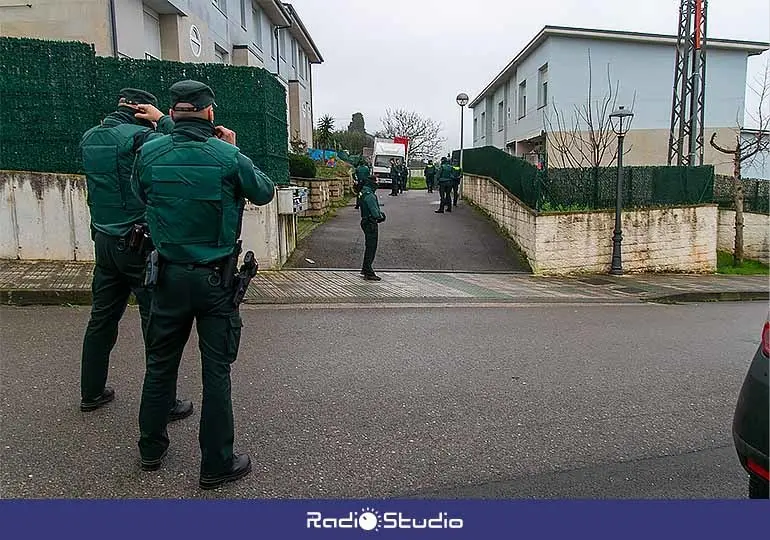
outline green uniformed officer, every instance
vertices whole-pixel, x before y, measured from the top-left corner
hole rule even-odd
[[[360,191],[363,185],[369,177],[371,175],[371,171],[366,160],[362,159],[358,166],[355,170],[353,174],[355,183],[356,198],[356,202],[355,209],[360,209]]]
[[[400,179],[399,169],[395,159],[390,159],[390,169],[389,173],[391,182],[391,191],[390,196],[398,196],[399,193]]]
[[[386,220],[385,214],[381,210],[376,196],[377,182],[375,176],[370,176],[367,182],[364,183],[361,192],[361,227],[364,233],[365,239],[365,250],[361,274],[369,281],[381,281],[380,277],[376,275],[373,269],[373,263],[377,249],[378,239],[378,225]]]
[[[407,166],[405,162],[400,160],[399,162],[400,172],[400,178],[401,192],[408,191],[408,183],[409,171]]]
[[[453,176],[452,179],[452,188],[451,186],[453,197],[453,205],[456,209],[458,202],[459,187],[461,180],[462,176],[462,172],[459,166],[453,164],[452,169]]]
[[[81,411],[94,411],[114,399],[114,388],[106,386],[111,352],[117,339],[119,322],[124,314],[131,291],[135,295],[139,308],[143,337],[146,331],[149,302],[149,292],[143,288],[144,255],[152,249],[150,240],[146,235],[144,204],[133,195],[130,186],[131,170],[136,152],[146,142],[170,132],[174,126],[172,119],[158,110],[156,97],[142,89],[124,88],[119,92],[117,110],[107,115],[100,124],[88,130],[83,136],[80,144],[87,187],[92,236],[95,246],[95,262],[92,284],[92,309],[83,344],[81,363]],[[174,395],[169,420],[173,421],[189,416],[193,411],[192,402],[176,400]]]
[[[266,205],[274,199],[274,184],[237,148],[235,133],[213,123],[215,102],[213,90],[201,82],[188,80],[176,83],[170,88],[172,115],[176,124],[171,134],[150,142],[141,149],[134,166],[133,185],[135,191],[147,205],[147,220],[157,251],[159,262],[158,278],[154,290],[147,335],[147,365],[139,416],[141,465],[144,470],[158,470],[168,450],[167,417],[163,413],[171,398],[182,354],[194,322],[198,333],[202,360],[203,397],[199,437],[202,452],[199,485],[205,490],[245,477],[252,470],[249,455],[233,453],[234,428],[230,373],[237,356],[241,334],[242,320],[234,298],[235,291],[228,263],[237,258],[243,210],[247,199],[257,205]]]
[[[425,176],[428,193],[432,193],[436,175],[437,171],[432,159],[427,161],[428,163],[424,170],[424,176]]]
[[[452,202],[451,193],[453,181],[453,170],[446,157],[442,157],[440,167],[437,174],[438,178],[439,190],[441,200],[439,209],[434,212],[439,213],[444,213],[445,205],[447,213],[452,211]]]

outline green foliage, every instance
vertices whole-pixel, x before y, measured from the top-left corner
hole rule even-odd
[[[591,210],[587,206],[583,205],[575,204],[570,205],[556,204],[552,203],[549,201],[545,201],[541,203],[539,211],[543,213],[562,212],[583,212]]]
[[[324,115],[319,120],[315,136],[318,146],[322,149],[330,149],[333,142],[334,126],[334,119],[329,115]]]
[[[216,122],[236,131],[238,148],[276,183],[288,184],[288,136],[286,117],[285,90],[272,74],[263,69],[237,66],[97,57],[90,46],[80,42],[63,42],[1,37],[0,42],[0,70],[4,75],[0,84],[3,102],[0,112],[0,169],[76,173],[83,172],[78,147],[82,134],[115,109],[119,90],[127,86],[142,88],[157,95],[161,111],[169,108],[168,88],[179,79],[196,79],[210,85],[217,96]]]
[[[335,132],[332,137],[336,147],[344,150],[349,154],[356,155],[360,155],[363,153],[363,149],[371,139],[367,134],[354,131],[341,131],[339,132]]]
[[[733,254],[729,252],[717,251],[717,273],[721,274],[744,275],[770,275],[770,266],[766,265],[759,261],[744,259],[741,265],[735,266]]]
[[[316,164],[309,156],[301,154],[293,154],[289,154],[289,173],[291,177],[300,178],[316,178],[317,169]]]

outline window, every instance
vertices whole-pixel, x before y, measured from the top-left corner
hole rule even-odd
[[[247,13],[246,4],[247,0],[240,0],[240,9],[241,25],[243,29],[247,29],[247,22],[246,17]]]
[[[518,115],[519,119],[525,117],[527,109],[526,92],[526,80],[519,83],[519,94],[518,111]]]
[[[144,20],[143,24],[144,28],[145,54],[145,58],[160,59],[161,57],[161,45],[159,19],[157,14],[145,7],[144,14]]]
[[[478,129],[478,118],[474,118],[473,121],[473,134],[474,140],[478,139],[479,138]]]
[[[481,112],[481,133],[480,138],[484,138],[486,133],[486,121],[485,112]]]
[[[548,102],[548,65],[546,64],[540,68],[538,72],[538,109],[546,106]]]
[[[279,29],[280,47],[280,58],[286,60],[286,55],[287,43],[286,36],[287,34],[286,29]]]
[[[212,0],[213,5],[217,7],[223,14],[226,14],[226,0]]]
[[[260,9],[256,5],[252,4],[252,13],[253,41],[259,50],[262,50],[263,45],[262,22],[262,13]],[[273,50],[274,50],[274,45],[272,46]]]
[[[297,43],[293,38],[291,41],[292,57],[291,62],[292,60],[292,67],[296,68],[297,67],[298,59],[298,50]]]
[[[276,57],[276,44],[275,31],[275,27],[271,25],[270,27],[271,29],[270,35],[271,51],[271,57],[274,58]]]
[[[217,63],[225,64],[229,64],[229,54],[223,49],[215,44],[214,52],[214,56],[216,64]]]
[[[299,71],[299,77],[302,79],[306,78],[305,77],[305,71],[306,61],[304,52],[300,49],[298,57]]]
[[[504,101],[499,101],[497,109],[497,115],[498,131],[502,131],[504,129],[505,123]]]

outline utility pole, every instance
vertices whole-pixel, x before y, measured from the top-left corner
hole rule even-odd
[[[689,166],[702,165],[704,149],[704,125],[706,61],[706,36],[707,0],[681,0],[678,29],[669,143],[668,158],[668,165]]]

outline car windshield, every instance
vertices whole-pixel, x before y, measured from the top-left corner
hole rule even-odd
[[[375,157],[374,166],[379,167],[390,167],[391,165],[390,160],[392,159],[396,160],[401,159],[401,156],[385,155],[379,155]]]

